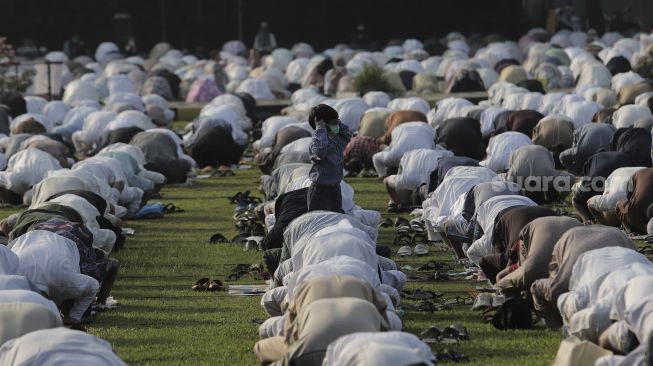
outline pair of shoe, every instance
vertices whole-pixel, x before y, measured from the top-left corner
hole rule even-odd
[[[427,235],[423,233],[416,233],[411,235],[407,233],[400,233],[394,240],[394,244],[398,246],[417,245],[424,245],[425,248],[428,241]]]
[[[365,178],[378,177],[378,176],[377,172],[373,169],[369,169],[367,170],[363,169],[358,175],[358,177]]]
[[[192,286],[192,290],[195,291],[205,292],[208,291],[224,291],[225,289],[224,284],[219,280],[212,280],[208,278],[201,278]]]
[[[411,246],[405,245],[401,247],[400,247],[397,253],[398,257],[404,257],[411,256],[414,254],[417,256],[424,256],[428,254],[429,252],[428,247],[424,244],[418,244],[413,248],[409,247]]]
[[[410,212],[411,210],[410,206],[404,205],[402,204],[398,205],[394,202],[390,202],[388,205],[386,212],[391,213],[399,213]]]
[[[477,311],[485,311],[489,309],[498,309],[505,301],[505,296],[501,295],[484,292],[478,295],[472,307],[472,310]]]
[[[426,343],[438,343],[442,344],[453,343],[458,343],[463,340],[469,340],[469,335],[465,326],[461,324],[453,324],[447,327],[439,327],[435,325],[420,333],[420,339]]]

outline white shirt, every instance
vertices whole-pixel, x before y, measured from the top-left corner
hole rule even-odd
[[[486,167],[497,173],[503,173],[508,169],[508,165],[511,153],[521,147],[532,144],[531,139],[526,135],[520,132],[508,131],[510,132],[505,132],[491,138],[486,151],[487,155],[486,159],[480,162],[479,165]]]
[[[0,348],[0,364],[9,365],[31,366],[61,364],[69,364],[107,366],[127,366],[113,351],[111,346],[108,342],[87,333],[60,327],[59,328],[47,329],[36,331],[6,342]]]
[[[284,279],[288,287],[288,296],[289,304],[294,298],[294,290],[302,283],[311,279],[321,277],[335,275],[347,275],[368,281],[372,286],[376,288],[380,285],[380,281],[378,273],[376,269],[371,267],[366,263],[357,259],[346,256],[338,256],[326,260],[320,263],[306,266],[289,274]]]
[[[626,105],[621,107],[615,111],[612,117],[613,124],[615,128],[625,128],[633,126],[638,120],[642,119],[646,119],[648,120],[653,119],[650,109],[646,106],[634,105]]]
[[[456,167],[448,171],[443,181],[433,193],[423,203],[423,218],[429,221],[434,227],[441,227],[444,223],[452,214],[452,207],[457,200],[468,192],[471,188],[480,183],[494,181],[498,181],[499,177],[488,168],[480,167]]]
[[[344,98],[337,101],[334,108],[338,113],[340,121],[349,127],[350,131],[357,131],[360,123],[360,120],[366,110],[370,108],[366,102],[361,98]]]
[[[122,112],[118,114],[116,118],[105,126],[105,131],[110,131],[123,128],[137,127],[143,130],[147,130],[152,129],[156,127],[152,122],[150,118],[143,113],[139,111],[131,110],[127,110]]]
[[[401,157],[405,153],[409,151],[422,148],[431,150],[435,148],[435,130],[427,124],[420,122],[406,122],[408,123],[403,123],[394,128],[391,134],[391,138],[392,140],[388,149],[384,150],[383,153],[390,154],[394,156]]]
[[[0,275],[15,275],[17,272],[19,264],[19,260],[15,253],[14,253],[5,246],[1,244],[0,249]]]
[[[45,307],[52,312],[55,317],[59,318],[60,314],[59,310],[54,302],[33,291],[28,290],[16,289],[11,290],[0,290],[0,303],[29,303],[41,305]]]
[[[454,156],[451,151],[440,149],[433,150],[429,149],[416,149],[405,153],[401,159],[399,167],[399,172],[396,177],[396,184],[398,189],[412,190],[418,187],[422,184],[428,183],[430,175],[438,166],[438,162],[441,158]]]
[[[29,148],[20,151],[12,156],[9,160],[7,168],[4,172],[0,172],[0,186],[15,193],[22,195],[35,184],[41,181],[49,171],[61,169],[59,162],[49,154],[41,150],[34,148]]]
[[[631,177],[639,170],[644,169],[644,167],[627,167],[623,168],[618,168],[609,175],[606,180],[603,194],[591,197],[588,201],[592,204],[593,208],[602,211],[612,213],[616,213],[616,206],[619,201],[627,198],[628,187]]]
[[[429,104],[422,98],[418,97],[408,97],[404,98],[396,98],[392,100],[387,104],[387,108],[394,110],[412,110],[420,112],[425,115],[429,112],[430,108]]]
[[[434,358],[430,347],[423,342],[416,336],[409,333],[394,331],[376,333],[366,332],[355,333],[340,337],[329,344],[322,366],[350,365],[384,365],[391,366],[398,365],[390,358],[392,353],[399,351],[402,356],[397,362],[405,362],[405,364],[424,362],[429,366]],[[362,363],[354,361],[363,349],[367,349],[371,345],[378,354],[385,356],[379,359],[380,363],[376,362],[370,363],[368,362]],[[403,359],[405,350],[416,355],[418,359]],[[387,348],[389,352],[382,351]],[[364,359],[368,357],[363,355]]]
[[[262,123],[261,128],[261,138],[254,142],[254,146],[257,150],[261,150],[268,147],[272,146],[276,133],[284,127],[291,125],[300,123],[300,121],[294,117],[280,116],[273,116],[268,118]]]
[[[469,259],[474,263],[479,263],[482,257],[492,252],[492,237],[494,223],[497,215],[506,208],[517,206],[537,206],[537,204],[530,199],[526,197],[514,195],[503,195],[493,197],[482,204],[476,212],[476,220],[481,227],[484,233],[482,237],[473,242],[471,246],[467,249],[466,253]]]
[[[57,302],[75,298],[81,295],[88,286],[100,287],[97,281],[91,277],[81,274],[79,267],[79,254],[76,244],[72,241],[49,231],[35,230],[26,233],[10,243],[9,247],[19,258],[20,263],[18,274],[24,276],[38,288],[46,293]]]
[[[331,258],[339,256],[348,256],[363,261],[373,268],[378,267],[378,259],[376,253],[376,245],[366,233],[356,228],[347,220],[347,219],[343,219],[335,224],[324,228],[315,233],[309,240],[301,242],[305,245],[294,245],[292,252],[292,257],[293,270],[297,270],[306,265],[317,264]]]

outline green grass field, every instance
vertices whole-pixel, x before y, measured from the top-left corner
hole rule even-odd
[[[200,180],[191,185],[168,186],[162,190],[164,204],[171,202],[187,211],[168,215],[164,219],[128,222],[127,226],[135,228],[136,233],[116,255],[123,265],[112,295],[120,302],[120,308],[100,314],[88,331],[111,342],[115,350],[124,361],[132,365],[256,365],[252,348],[257,339],[257,325],[253,321],[267,317],[259,304],[259,298],[232,297],[223,292],[204,293],[194,292],[189,288],[198,279],[206,276],[223,280],[235,263],[261,263],[260,252],[246,252],[240,247],[229,244],[208,244],[208,237],[218,230],[228,237],[236,234],[232,224],[233,207],[226,198],[238,191],[249,190],[255,191],[260,173],[257,169],[236,171],[235,177]],[[458,349],[469,356],[471,365],[546,365],[551,363],[561,338],[559,333],[547,330],[540,324],[535,330],[500,332],[481,322],[479,314],[471,311],[468,306],[460,305],[451,310],[432,313],[407,312],[403,319],[406,331],[418,333],[432,324],[464,323],[470,331],[471,340],[462,343]],[[387,202],[387,196],[381,183],[374,178],[349,180],[356,192],[355,200],[363,207],[383,211]],[[444,282],[408,282],[407,289],[423,288],[444,292],[445,296],[466,295],[477,285],[469,281],[448,281]],[[451,259],[449,253],[432,251],[432,255],[418,259],[414,257],[399,260],[400,264],[417,265],[431,259]],[[381,229],[380,244],[392,245],[393,229]],[[261,283],[249,277],[243,277],[238,283]],[[17,211],[5,209],[2,216]]]

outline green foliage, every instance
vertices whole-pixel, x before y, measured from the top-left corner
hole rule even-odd
[[[375,65],[364,65],[362,71],[357,75],[355,77],[353,81],[353,89],[362,95],[371,91],[382,91],[391,94],[400,93],[400,90],[393,86],[386,77],[382,68]]]

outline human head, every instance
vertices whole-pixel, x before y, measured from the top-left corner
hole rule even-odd
[[[309,123],[312,128],[315,129],[318,122],[320,121],[324,121],[328,124],[339,124],[339,116],[337,111],[331,107],[325,104],[319,104],[311,109],[309,116]]]

